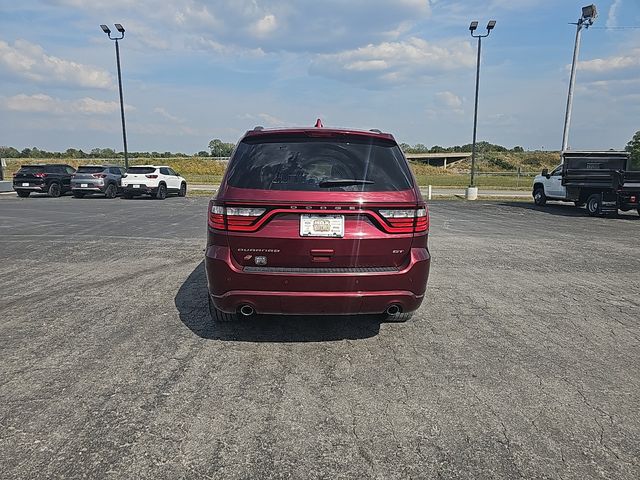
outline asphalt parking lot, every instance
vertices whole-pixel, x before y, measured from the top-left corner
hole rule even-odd
[[[0,200],[0,462],[3,478],[204,478],[255,479],[262,478],[329,479],[460,478],[638,479],[640,468],[640,217],[633,213],[614,219],[592,218],[570,206],[552,206],[540,211],[527,203],[433,202],[430,243],[433,261],[427,299],[413,320],[405,324],[381,324],[376,318],[260,317],[232,325],[214,326],[208,319],[203,264],[207,199],[202,197],[156,200],[14,198],[4,196]]]

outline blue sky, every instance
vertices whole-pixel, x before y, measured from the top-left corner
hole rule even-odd
[[[233,142],[252,126],[312,125],[319,116],[328,127],[377,128],[393,133],[400,142],[447,146],[471,142],[476,45],[467,32],[470,20],[497,20],[497,27],[483,45],[479,126],[479,138],[508,146],[521,145],[529,149],[559,149],[575,28],[567,23],[576,21],[585,2],[569,0],[239,0],[229,1],[207,0],[112,0],[108,2],[83,0],[0,1],[0,145],[48,149],[108,147],[122,150],[114,48],[99,28],[100,23],[122,23],[128,31],[121,45],[129,150],[198,152],[214,137]],[[597,2],[600,15],[595,26],[583,35],[570,144],[573,149],[622,148],[640,126],[640,30],[621,26],[640,26],[640,0],[609,0]]]

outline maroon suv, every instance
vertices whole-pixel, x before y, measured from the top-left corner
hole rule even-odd
[[[316,128],[268,129],[257,128],[246,133],[236,147],[218,193],[209,203],[206,266],[211,316],[216,321],[231,321],[239,315],[269,314],[385,314],[389,320],[404,321],[419,307],[424,297],[430,268],[430,255],[428,248],[429,214],[406,160],[392,135],[382,132],[323,128],[319,122]]]

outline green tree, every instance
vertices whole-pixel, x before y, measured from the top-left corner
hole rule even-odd
[[[413,146],[414,153],[425,153],[429,152],[429,148],[423,144],[417,144]]]
[[[211,152],[211,157],[226,157],[230,156],[234,148],[234,144],[222,142],[220,139],[214,139],[210,141],[208,146]]]
[[[5,146],[0,146],[0,158],[19,158],[21,154],[18,150],[13,147]]]
[[[70,158],[79,159],[84,158],[87,156],[86,155],[81,149],[69,148],[64,152],[64,158]]]
[[[626,151],[631,153],[631,159],[632,165],[634,169],[640,169],[640,131],[637,131],[632,138],[628,143],[625,149]]]

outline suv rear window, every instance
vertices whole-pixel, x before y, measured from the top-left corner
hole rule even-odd
[[[29,174],[40,173],[44,172],[44,167],[42,166],[22,166],[19,171],[21,173]]]
[[[156,169],[152,167],[130,167],[127,169],[127,173],[138,174],[149,174],[153,173],[157,170]]]
[[[81,166],[77,168],[77,173],[83,173],[92,174],[102,172],[104,169],[104,167],[96,166]]]
[[[376,138],[344,135],[328,137],[286,136],[274,135],[243,139],[238,146],[229,167],[228,184],[233,187],[251,189],[309,191],[390,191],[405,190],[412,187],[411,176],[406,162],[397,143]],[[358,183],[348,184],[348,180],[363,180],[367,183]]]

